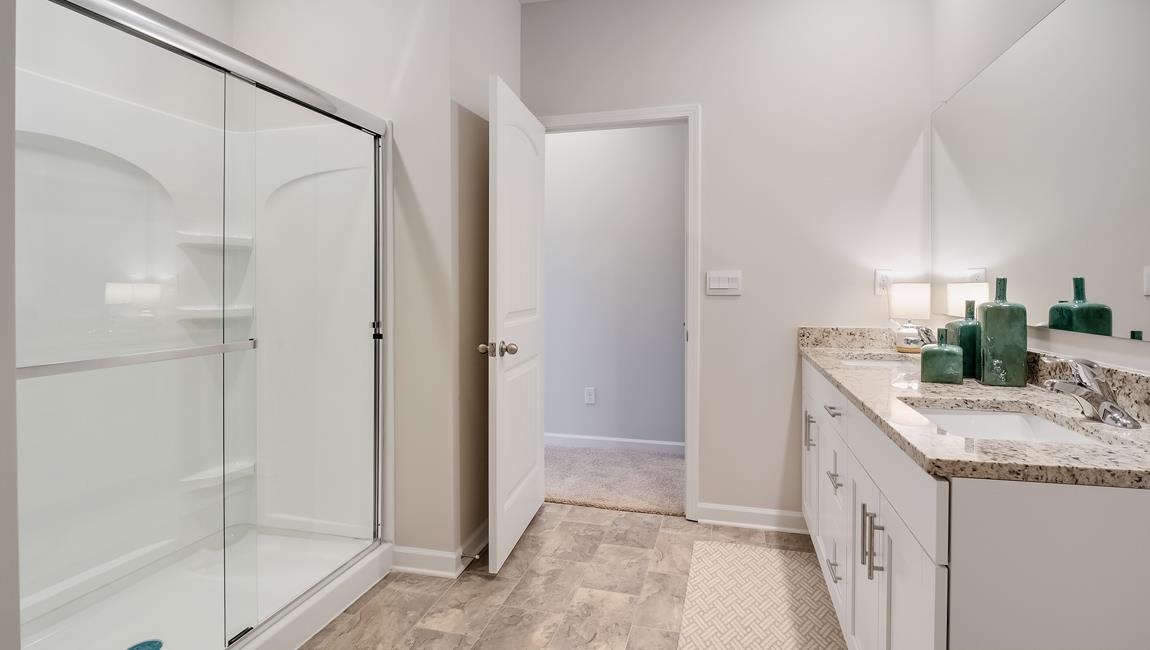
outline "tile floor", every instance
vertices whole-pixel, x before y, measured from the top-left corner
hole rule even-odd
[[[813,552],[809,536],[698,524],[679,518],[546,503],[541,509],[497,577],[488,574],[484,557],[476,561],[457,580],[393,573],[380,582],[306,644],[305,650],[380,650],[394,648],[510,648],[608,648],[653,650],[676,648],[693,542],[700,540],[728,541]]]

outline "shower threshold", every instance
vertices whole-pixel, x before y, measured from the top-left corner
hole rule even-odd
[[[225,644],[224,621],[224,551],[220,548],[199,548],[186,555],[79,609],[62,616],[57,611],[25,625],[22,647],[26,650],[126,650],[146,639],[162,641],[164,650],[223,648]],[[247,534],[237,545],[255,542],[255,563],[247,563],[246,572],[236,575],[235,559],[229,561],[228,574],[237,582],[228,585],[229,611],[252,617],[246,624],[267,620],[374,542],[337,536],[263,530]],[[258,571],[258,583],[251,571]]]

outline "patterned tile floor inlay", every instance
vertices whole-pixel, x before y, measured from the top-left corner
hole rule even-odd
[[[807,557],[818,571],[809,536],[697,524],[681,518],[603,510],[547,503],[543,506],[497,577],[489,575],[482,556],[456,580],[394,573],[382,580],[303,647],[308,650],[384,650],[392,648],[503,648],[517,650],[539,648],[602,648],[657,650],[678,648],[689,579],[694,573],[692,550],[697,542],[721,541],[720,547],[785,550],[788,556]],[[723,569],[722,559],[709,558],[707,565]],[[731,576],[742,572],[739,566],[726,566]],[[739,646],[709,645],[712,649]],[[798,644],[777,647],[815,647]]]
[[[718,648],[753,648],[831,650],[846,650],[846,645],[816,557],[812,554],[767,547],[709,541],[695,544],[684,609],[679,646],[680,650],[708,650]]]

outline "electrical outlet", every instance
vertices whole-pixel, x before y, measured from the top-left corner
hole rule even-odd
[[[884,268],[876,268],[874,278],[874,294],[877,296],[886,296],[890,285],[892,281],[892,270]]]
[[[977,283],[983,282],[987,282],[987,272],[986,268],[968,268],[968,275],[965,281]]]
[[[596,388],[592,387],[586,387],[583,389],[584,397],[584,405],[594,405],[597,401]]]

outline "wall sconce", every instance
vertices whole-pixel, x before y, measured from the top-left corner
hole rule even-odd
[[[969,300],[975,301],[976,305],[989,301],[989,284],[984,282],[947,283],[947,309],[946,314],[957,317],[965,317],[965,302]]]

